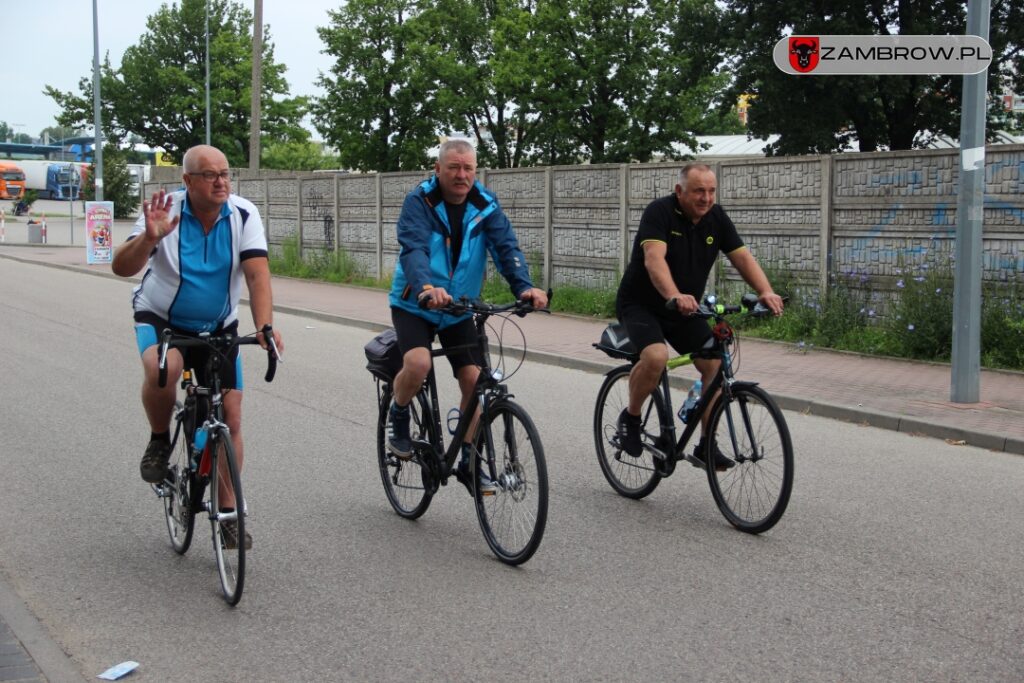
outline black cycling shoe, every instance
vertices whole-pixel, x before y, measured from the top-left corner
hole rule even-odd
[[[155,484],[161,483],[166,477],[168,470],[167,466],[171,453],[171,445],[169,441],[154,439],[149,442],[144,455],[140,463],[140,472],[144,481]]]
[[[735,461],[729,458],[722,453],[718,447],[717,443],[713,443],[711,447],[716,471],[722,472],[735,466]],[[706,447],[705,440],[702,438],[695,449],[690,462],[695,467],[706,469],[706,464],[703,458],[703,453]]]
[[[459,462],[453,470],[456,479],[465,486],[468,492],[473,496],[473,490],[469,470],[469,466],[471,454],[471,448],[464,444],[462,452],[462,456]],[[484,467],[482,461],[477,460],[477,486],[482,496],[488,496],[496,494],[497,489],[497,485],[487,474],[483,472]]]
[[[643,447],[640,434],[640,416],[631,416],[625,408],[618,418],[618,431],[620,439],[620,444],[622,448],[629,456],[638,457],[643,454]]]
[[[409,427],[410,421],[410,411],[408,406],[402,408],[393,402],[389,410],[387,447],[392,453],[403,460],[411,458],[412,444]]]

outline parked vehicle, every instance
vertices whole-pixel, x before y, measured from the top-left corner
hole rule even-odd
[[[22,168],[14,163],[9,161],[0,161],[0,199],[6,199],[19,200],[23,197],[26,185],[25,180],[25,174]]]
[[[85,165],[80,163],[44,160],[18,160],[19,165],[24,169],[26,180],[26,188],[38,190],[41,198],[64,200],[69,199],[73,200],[78,199],[83,179],[81,167]]]

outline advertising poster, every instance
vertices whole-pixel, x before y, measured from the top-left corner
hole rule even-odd
[[[85,216],[87,260],[87,264],[112,263],[112,235],[114,208],[113,202],[104,201],[100,202],[91,201],[86,203]]]

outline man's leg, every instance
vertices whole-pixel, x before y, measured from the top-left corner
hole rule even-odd
[[[183,361],[181,354],[176,350],[168,350],[166,362],[166,384],[163,388],[158,385],[159,371],[159,347],[154,344],[146,347],[141,356],[144,374],[144,378],[141,390],[142,403],[151,429],[151,438],[140,464],[140,472],[144,480],[150,483],[160,483],[164,478],[170,453],[170,424],[176,398],[176,386],[182,371]]]
[[[650,395],[657,387],[669,357],[668,348],[665,343],[655,343],[644,347],[640,353],[640,360],[636,363],[631,371],[629,379],[629,401],[628,410],[629,414],[635,417],[639,417],[644,403]]]

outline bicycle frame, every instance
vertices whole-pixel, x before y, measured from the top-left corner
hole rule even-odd
[[[446,480],[461,452],[461,446],[479,407],[484,415],[493,402],[510,396],[505,385],[498,382],[493,376],[488,349],[488,339],[486,333],[486,316],[477,316],[474,320],[477,332],[477,343],[473,345],[466,344],[444,349],[431,349],[431,356],[435,358],[448,355],[454,352],[475,348],[480,350],[483,358],[483,364],[468,402],[461,414],[451,441],[445,450],[443,443],[443,435],[435,372],[433,363],[425,381],[429,394],[432,422],[430,446],[441,462],[442,469],[438,474],[440,480]],[[485,442],[487,452],[485,460],[493,470],[494,454],[489,424],[485,424],[483,429],[487,430]]]
[[[665,407],[665,415],[659,416],[662,428],[669,436],[670,441],[675,443],[670,452],[656,451],[655,467],[663,477],[670,475],[679,459],[685,459],[685,449],[690,439],[712,406],[711,400],[721,389],[722,395],[720,400],[728,400],[733,386],[737,384],[757,384],[752,382],[739,382],[733,377],[732,359],[729,350],[733,337],[730,330],[729,336],[723,339],[713,335],[714,345],[710,348],[670,358],[667,362],[659,383]],[[672,405],[668,371],[676,368],[692,364],[697,359],[719,360],[721,363],[717,372],[694,406],[691,419],[687,422],[680,437],[676,440],[675,414]],[[731,437],[735,441],[735,432],[732,411],[726,410],[726,416]],[[749,426],[749,417],[743,409],[744,422]]]

